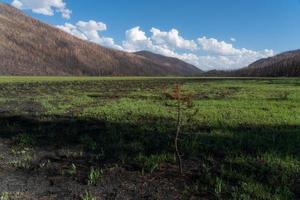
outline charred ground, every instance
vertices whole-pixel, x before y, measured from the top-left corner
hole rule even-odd
[[[14,78],[0,78],[0,131],[0,164],[0,195],[18,199],[82,199],[89,196],[101,199],[246,199],[294,199],[299,197],[299,144],[300,140],[299,79],[220,79],[128,78],[28,78],[24,77]],[[183,154],[184,172],[182,176],[178,174],[174,157],[173,141],[176,127],[176,102],[168,97],[167,93],[172,91],[174,84],[181,84],[184,90],[192,93],[193,106],[183,110],[183,128],[180,143],[180,148]]]

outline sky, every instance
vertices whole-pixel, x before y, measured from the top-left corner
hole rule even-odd
[[[176,57],[192,64],[204,70],[220,69],[225,70],[241,68],[259,59],[272,56],[279,53],[300,48],[300,0],[150,0],[40,0],[1,0],[22,10],[31,16],[85,40],[88,40],[107,47],[130,52],[146,50],[172,57]]]

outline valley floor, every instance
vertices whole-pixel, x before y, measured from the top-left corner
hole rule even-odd
[[[300,79],[270,79],[198,78],[136,78],[40,77],[0,77],[0,199],[135,199],[296,199],[300,198]],[[174,141],[177,125],[177,101],[174,97],[174,89],[177,85],[182,88],[181,95],[187,98],[181,105],[182,123],[179,146],[183,161],[183,175],[179,174],[176,163]]]

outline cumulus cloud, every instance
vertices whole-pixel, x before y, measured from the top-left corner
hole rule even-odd
[[[75,28],[83,34],[88,38],[88,40],[98,43],[100,42],[101,37],[99,34],[99,32],[106,31],[107,29],[106,24],[105,24],[101,22],[97,22],[93,20],[91,20],[86,22],[84,21],[78,21],[76,24]]]
[[[125,36],[126,34],[126,39],[129,41],[143,41],[148,39],[145,33],[145,32],[142,31],[138,25],[137,27],[135,27],[131,29],[126,31]]]
[[[214,66],[214,68],[225,69],[235,69],[246,66],[255,61],[262,58],[269,57],[274,55],[274,51],[266,49],[262,51],[257,51],[251,50],[244,48],[236,48],[231,44],[224,41],[220,41],[214,38],[201,37],[197,39],[203,51],[210,56],[201,57],[205,65],[210,66]]]
[[[153,44],[151,40],[147,37],[145,32],[139,29],[141,28],[137,26],[138,27],[135,27],[126,31],[125,34],[126,39],[127,40],[123,41],[123,46],[124,50],[131,52],[133,52],[143,50],[148,50],[153,48]]]
[[[214,38],[210,38],[202,37],[200,38],[198,38],[198,42],[201,46],[204,51],[207,51],[213,54],[228,56],[233,55],[237,55],[241,53],[242,52],[238,49],[234,48],[232,44],[224,42],[225,41],[218,41],[218,40]]]
[[[183,38],[183,37],[179,35],[179,31],[175,29],[172,29],[169,31],[168,32],[162,31],[156,28],[152,28],[150,31],[152,34],[151,38],[156,44],[161,45],[165,45],[169,47],[169,48],[176,49],[176,48],[190,50],[196,50],[197,48],[197,43],[192,40],[187,40]]]
[[[147,50],[160,54],[171,57],[175,57],[186,61],[191,63],[195,63],[197,57],[195,54],[189,53],[185,53],[179,54],[181,53],[176,52],[176,48],[166,43],[170,41],[162,42],[164,41],[159,41],[154,40],[152,36],[154,35],[153,33],[151,37],[147,36],[145,32],[140,29],[138,26],[128,30],[125,32],[125,36],[126,40],[124,40],[122,44],[123,50],[130,52],[134,52],[143,50]]]
[[[53,16],[55,11],[61,14],[63,18],[68,19],[70,18],[72,11],[66,8],[66,3],[62,0],[13,0],[13,1],[11,4],[15,7],[19,9],[29,9],[33,11],[35,13],[41,14],[49,16]]]
[[[79,21],[74,25],[70,23],[66,23],[63,25],[57,25],[56,27],[81,39],[96,43],[107,47],[116,49],[120,50],[124,49],[120,46],[115,44],[113,38],[101,36],[100,33],[107,30],[107,25],[102,22],[97,22],[93,20],[89,20],[91,21]]]
[[[122,44],[124,50],[127,51],[132,52],[144,50],[148,50],[157,53],[167,56],[174,57],[187,61],[193,64],[197,56],[192,53],[181,53],[181,54],[176,51],[177,49],[186,48],[190,45],[192,51],[198,46],[195,44],[191,44],[190,41],[186,40],[180,36],[177,30],[174,32],[175,29],[171,30],[168,32],[163,32],[158,29],[154,28],[151,29],[152,36],[148,37],[144,31],[142,31],[138,26],[131,29],[127,30],[125,34],[126,40]],[[173,41],[172,36],[168,37],[166,34],[170,33],[175,35],[175,39]]]
[[[57,25],[56,27],[62,30],[79,38],[84,40],[88,40],[88,39],[85,34],[78,30],[77,27],[72,24],[68,23],[63,24],[65,25]]]
[[[220,41],[216,39],[203,37],[197,39],[198,45],[192,40],[187,40],[180,36],[179,31],[172,29],[169,31],[162,31],[155,28],[151,28],[149,37],[139,26],[130,29],[125,32],[126,40],[123,41],[122,46],[125,51],[133,52],[143,50],[147,50],[167,56],[178,58],[199,67],[204,70],[219,69],[227,70],[228,69],[235,69],[246,66],[258,59],[273,56],[274,54],[273,50],[256,51],[243,48],[239,49],[234,47],[233,44],[227,43],[224,41]]]

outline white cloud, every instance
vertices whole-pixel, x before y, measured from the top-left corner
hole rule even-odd
[[[223,41],[220,41],[214,38],[201,37],[197,40],[201,46],[203,52],[209,55],[200,57],[199,67],[202,64],[208,66],[210,66],[209,69],[235,69],[247,66],[251,63],[259,59],[272,56],[274,55],[274,51],[266,49],[262,51],[257,51],[251,50],[244,48],[239,49],[234,47],[233,44],[227,43]]]
[[[21,4],[23,3],[18,0],[14,0],[11,4],[13,6],[19,9],[21,9],[23,4]]]
[[[69,23],[65,23],[64,25],[57,25],[56,27],[62,30],[79,38],[84,40],[88,40],[88,39],[85,34],[84,34],[77,29],[77,27]]]
[[[138,26],[133,28],[126,31],[125,34],[126,39],[122,44],[125,51],[134,52],[136,51],[147,50],[157,53],[167,56],[177,57],[177,54],[165,44],[157,44],[153,41],[151,37],[147,37],[145,32],[140,29]]]
[[[145,33],[146,32],[141,31],[139,26],[138,26],[136,27],[135,27],[131,29],[126,31],[125,36],[126,34],[126,39],[130,41],[141,41],[146,40],[148,39]]]
[[[32,10],[32,12],[49,16],[53,16],[55,11],[56,12],[61,13],[62,17],[66,19],[69,19],[71,15],[72,11],[66,8],[66,3],[62,0],[13,0],[13,1],[11,4],[15,7],[19,9],[28,9]]]
[[[162,37],[159,42],[157,38],[153,39],[155,34],[152,31],[152,36],[151,37],[147,37],[146,33],[139,28],[141,27],[134,27],[134,28],[127,30],[125,34],[126,38],[126,40],[122,42],[124,50],[131,52],[143,50],[148,50],[167,56],[177,57],[181,57],[180,54],[176,53],[176,51],[175,51],[177,48],[171,46],[176,46],[176,44],[172,45],[169,44],[170,40],[164,41]],[[153,31],[154,27],[150,30]],[[160,30],[156,29],[155,30],[159,31]]]
[[[84,34],[88,39],[89,40],[97,43],[100,41],[101,37],[99,34],[99,32],[108,30],[107,29],[106,24],[105,24],[101,22],[97,22],[93,20],[91,20],[87,22],[83,21],[78,21],[75,26],[77,30]]]
[[[274,50],[270,49],[266,49],[263,51],[263,55],[266,57],[271,57],[275,55],[275,54]]]
[[[241,53],[240,50],[234,48],[232,44],[227,43],[223,41],[219,41],[216,39],[212,38],[200,37],[202,38],[198,38],[198,42],[202,47],[203,50],[214,54],[221,55],[228,55],[226,56],[233,55],[237,55]]]
[[[232,37],[231,39],[230,37],[230,41],[235,42],[236,42],[236,39]]]
[[[102,22],[97,22],[93,20],[89,20],[91,21],[78,21],[75,25],[68,23],[63,24],[65,25],[57,25],[56,27],[81,39],[90,41],[107,47],[116,49],[120,50],[124,49],[120,46],[115,44],[113,38],[101,36],[100,33],[107,30],[107,25]]]
[[[274,54],[273,50],[255,51],[244,48],[239,49],[234,47],[232,44],[212,38],[201,37],[197,40],[201,48],[194,44],[193,45],[193,40],[187,40],[179,36],[179,32],[174,29],[167,32],[161,31],[153,27],[150,31],[151,35],[148,37],[145,32],[138,27],[127,30],[125,34],[126,40],[122,44],[124,50],[126,51],[133,52],[143,50],[147,50],[167,56],[179,58],[198,67],[205,70],[218,69],[228,70],[226,69],[235,69],[246,66],[258,59],[273,56]]]
[[[160,30],[156,28],[152,28],[150,31],[152,34],[151,38],[156,44],[161,45],[165,45],[169,47],[174,49],[176,48],[190,50],[196,50],[197,48],[197,43],[192,40],[187,40],[183,38],[183,37],[179,35],[179,31],[175,29],[171,29],[171,30],[167,32],[161,31]]]
[[[140,28],[139,26],[135,27],[126,31],[125,34],[126,39],[127,40],[123,41],[123,48],[127,51],[132,52],[142,50],[148,50],[153,48],[153,45],[151,39],[146,36],[145,32],[141,31]]]

